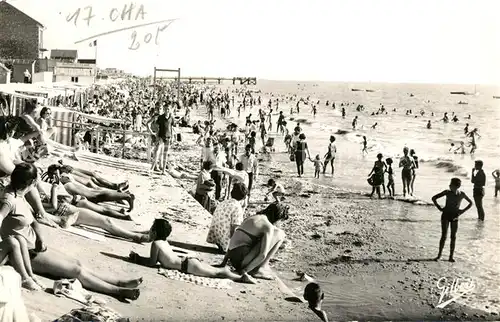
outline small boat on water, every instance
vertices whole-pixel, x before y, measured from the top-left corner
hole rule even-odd
[[[364,91],[362,89],[358,89],[354,88],[350,90],[354,92],[359,91]]]
[[[458,104],[465,105],[469,104],[468,103],[463,101],[459,101]]]
[[[450,92],[450,94],[459,95],[477,96],[479,95],[479,92],[477,92],[477,87],[475,84],[474,88],[474,92],[458,91],[454,91]]]
[[[364,91],[369,92],[375,92],[375,90],[367,89]]]
[[[493,96],[494,99],[500,99],[500,96]]]

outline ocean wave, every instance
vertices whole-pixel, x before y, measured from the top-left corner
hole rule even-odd
[[[467,177],[468,175],[468,171],[463,167],[457,164],[453,161],[438,161],[434,162],[434,164],[436,168],[438,168],[446,170],[446,172],[453,173],[463,176]]]

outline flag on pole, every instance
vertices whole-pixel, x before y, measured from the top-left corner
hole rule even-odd
[[[97,46],[97,40],[92,41],[94,42],[89,43],[89,47],[93,47]]]

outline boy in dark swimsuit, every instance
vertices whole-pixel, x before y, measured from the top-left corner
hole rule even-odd
[[[323,322],[328,322],[328,318],[325,311],[324,312],[321,308],[322,301],[324,300],[324,293],[321,288],[319,284],[312,282],[307,285],[304,290],[304,300],[308,301],[309,307]]]
[[[449,186],[449,190],[445,190],[432,197],[432,200],[435,206],[442,212],[441,219],[441,227],[442,232],[439,247],[438,255],[435,259],[436,261],[440,259],[445,244],[448,227],[451,226],[450,254],[449,259],[450,262],[455,262],[453,256],[455,247],[456,235],[458,228],[458,217],[464,213],[472,207],[472,202],[468,196],[463,191],[459,191],[461,184],[461,180],[458,178],[452,178]],[[446,197],[446,203],[443,208],[437,202],[437,200],[442,197]],[[461,202],[464,198],[469,204],[464,209],[460,209]]]
[[[156,219],[154,222],[150,232],[151,237],[154,241],[151,245],[151,257],[143,257],[132,251],[129,255],[130,260],[134,263],[150,267],[155,267],[159,261],[163,268],[179,270],[183,273],[197,276],[213,278],[227,278],[237,282],[255,284],[256,282],[252,277],[247,274],[238,275],[226,267],[215,267],[202,262],[197,258],[187,256],[183,258],[179,257],[173,250],[166,239],[170,235],[172,228],[169,222],[164,219]]]

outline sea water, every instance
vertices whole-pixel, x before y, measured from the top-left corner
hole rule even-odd
[[[464,85],[382,84],[371,83],[363,84],[266,81],[260,81],[256,88],[262,90],[262,107],[266,107],[271,91],[275,97],[296,95],[315,103],[320,99],[317,116],[313,117],[310,106],[301,104],[300,113],[289,116],[291,106],[295,107],[295,101],[288,104],[281,102],[279,108],[287,116],[288,128],[292,133],[298,119],[306,136],[312,159],[318,153],[322,158],[327,151],[330,135],[335,135],[337,150],[335,165],[335,176],[321,176],[319,180],[313,178],[313,163],[305,162],[305,179],[324,185],[330,185],[364,193],[372,192],[366,181],[378,153],[394,159],[396,194],[402,194],[402,185],[398,163],[404,146],[414,149],[420,161],[415,184],[415,197],[430,202],[433,195],[447,188],[452,177],[462,178],[462,189],[472,200],[472,185],[469,177],[475,160],[483,160],[487,181],[483,203],[486,215],[485,223],[478,222],[475,205],[461,217],[457,239],[455,256],[462,270],[455,275],[450,263],[450,278],[465,274],[477,281],[477,288],[467,301],[468,305],[481,309],[492,305],[491,301],[497,301],[500,291],[500,198],[493,198],[494,182],[491,172],[500,167],[500,100],[494,99],[493,95],[500,95],[500,87]],[[420,248],[424,258],[436,256],[440,234],[440,212],[433,207],[414,205],[392,200],[374,200],[373,216],[379,217],[393,234],[395,240],[410,240],[416,244],[407,246]],[[478,147],[473,157],[469,154],[461,155],[449,152],[451,142],[458,148],[460,140],[468,143],[463,130],[467,122],[470,130],[478,127],[481,138],[476,141]],[[288,162],[290,175],[296,175],[294,163],[290,162],[284,154],[277,154],[273,157]],[[361,151],[363,134],[367,137],[369,153],[364,156]],[[451,95],[450,91],[462,91],[473,92],[477,90],[477,95]],[[345,293],[326,302],[337,307]],[[389,114],[370,116],[380,108],[382,103]],[[346,109],[345,120],[341,115],[341,103],[352,103]],[[359,120],[357,130],[352,130],[351,121],[357,115]],[[275,144],[282,152],[284,147],[281,138],[276,138]],[[445,112],[449,113],[450,123],[441,121]],[[449,247],[447,242],[442,258],[447,259]],[[375,92],[357,91],[353,92],[350,88],[369,89]],[[453,112],[459,117],[458,123],[451,122]],[[356,112],[357,104],[364,105],[364,111]],[[258,114],[258,106],[251,111],[255,118]],[[277,114],[273,118],[273,129],[276,129]],[[430,119],[433,129],[427,129],[426,124]],[[347,134],[337,135],[337,130],[345,130]],[[375,130],[370,128],[375,122],[379,123]],[[247,107],[241,117],[245,116],[250,112]],[[336,103],[336,110],[331,107],[332,101]],[[412,115],[406,115],[406,110],[412,110]],[[458,105],[459,100],[467,103]],[[328,99],[331,106],[325,106]],[[426,111],[421,117],[420,110]],[[465,119],[470,114],[472,119]],[[237,111],[233,108],[233,116]]]

